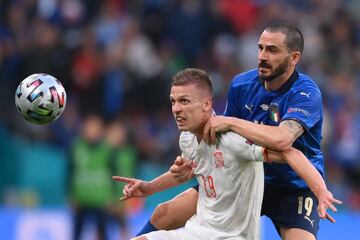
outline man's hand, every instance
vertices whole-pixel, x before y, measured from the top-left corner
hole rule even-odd
[[[178,156],[174,162],[174,164],[170,167],[170,171],[173,177],[179,182],[184,182],[191,179],[194,176],[193,171],[193,165],[192,161],[186,159],[180,156]]]
[[[133,178],[129,178],[118,176],[113,176],[112,179],[116,181],[127,183],[123,189],[123,194],[125,195],[118,200],[126,200],[132,198],[143,198],[153,194],[151,190],[151,184],[148,182]]]
[[[327,190],[325,190],[316,194],[316,198],[317,197],[319,202],[318,207],[318,211],[319,217],[323,219],[327,219],[331,222],[334,223],[336,222],[334,218],[329,214],[325,211],[329,208],[334,212],[338,211],[334,204],[341,204],[343,203],[339,200],[334,198],[331,192]]]
[[[220,132],[224,132],[230,130],[230,125],[229,123],[230,117],[220,116],[214,116],[210,118],[204,128],[203,137],[203,139],[206,143],[211,144],[215,144],[216,142],[216,133]]]

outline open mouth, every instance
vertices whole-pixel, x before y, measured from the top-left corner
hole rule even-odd
[[[179,126],[184,124],[185,120],[185,118],[178,116],[175,118],[177,123]]]

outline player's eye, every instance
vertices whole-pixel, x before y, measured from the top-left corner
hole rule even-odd
[[[267,50],[271,53],[275,53],[278,52],[277,48],[270,48]]]
[[[271,53],[276,53],[280,50],[278,48],[274,47],[271,47],[267,48],[267,51]]]
[[[188,104],[189,102],[189,100],[187,99],[181,99],[181,103],[184,104]]]

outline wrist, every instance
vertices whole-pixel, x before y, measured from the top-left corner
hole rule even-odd
[[[317,198],[323,193],[324,193],[328,191],[326,187],[322,186],[318,186],[314,185],[316,186],[311,186],[310,189]]]
[[[268,158],[268,150],[264,147],[262,147],[262,153],[264,160],[264,162],[268,163],[272,163],[271,162]]]
[[[152,195],[157,192],[156,187],[157,189],[156,184],[154,181],[147,182],[149,181],[144,181],[144,188],[148,190],[147,191],[148,195]]]
[[[227,119],[226,123],[227,123],[229,130],[234,131],[235,131],[236,125],[235,121],[237,120],[239,120],[233,117],[228,117],[225,119]]]

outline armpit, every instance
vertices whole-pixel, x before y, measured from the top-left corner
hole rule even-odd
[[[294,120],[286,120],[282,122],[281,121],[280,126],[286,126],[289,130],[290,138],[291,138],[293,142],[303,133],[304,133],[304,129],[300,123]]]

